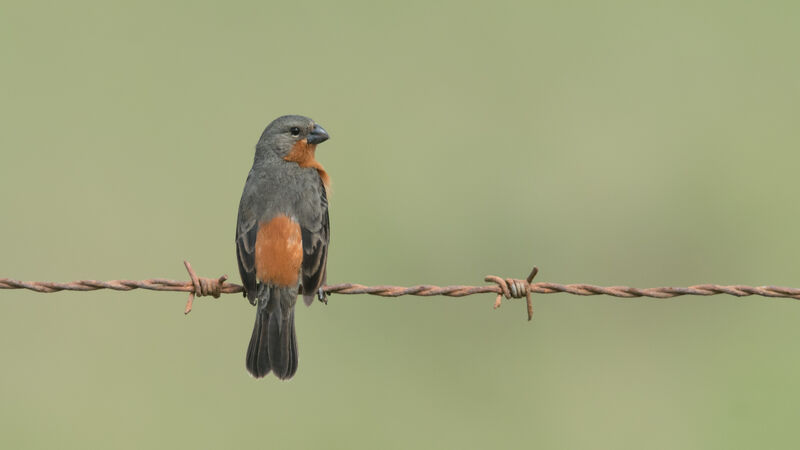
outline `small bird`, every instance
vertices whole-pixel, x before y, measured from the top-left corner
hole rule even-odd
[[[309,118],[296,115],[287,115],[276,119],[266,127],[257,144],[253,164],[246,181],[240,203],[236,231],[236,246],[239,269],[244,288],[244,294],[257,309],[255,323],[246,356],[246,368],[253,377],[260,378],[272,372],[280,379],[289,379],[296,373],[298,362],[297,344],[294,325],[294,310],[298,295],[303,294],[305,305],[311,305],[317,292],[321,301],[326,301],[321,288],[326,280],[326,265],[330,233],[327,192],[330,181],[329,176],[315,158],[316,146],[329,139],[328,132]]]

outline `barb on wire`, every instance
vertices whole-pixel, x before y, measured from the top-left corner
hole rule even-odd
[[[527,279],[502,278],[494,275],[485,276],[484,281],[495,284],[482,286],[454,285],[448,286],[420,285],[407,287],[386,285],[370,286],[348,283],[322,286],[322,290],[327,294],[366,294],[387,297],[396,297],[408,295],[461,297],[484,293],[496,293],[494,308],[500,307],[502,298],[526,298],[528,320],[532,319],[533,312],[531,294],[565,293],[584,296],[603,295],[625,298],[649,297],[662,299],[687,295],[706,296],[724,294],[740,297],[753,295],[766,297],[800,299],[800,289],[789,287],[704,284],[686,287],[675,287],[637,288],[622,286],[611,286],[607,287],[584,284],[562,284],[543,282],[531,283],[539,270],[535,266]],[[91,291],[103,289],[126,291],[137,289],[188,292],[189,296],[184,312],[188,314],[192,309],[194,297],[210,296],[217,298],[222,294],[242,293],[243,286],[227,282],[227,275],[216,278],[198,277],[189,263],[183,261],[190,278],[189,282],[163,279],[95,281],[85,280],[62,283],[52,282],[22,281],[0,277],[0,289],[25,289],[43,293],[59,292],[64,290],[79,291]]]

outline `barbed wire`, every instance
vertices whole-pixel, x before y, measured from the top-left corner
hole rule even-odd
[[[431,285],[419,285],[407,287],[386,285],[371,286],[349,283],[322,286],[321,291],[325,294],[341,294],[348,295],[365,294],[385,297],[414,296],[438,296],[461,297],[477,294],[496,293],[494,308],[500,308],[503,299],[526,298],[528,321],[533,317],[531,294],[542,294],[565,293],[584,296],[603,295],[625,298],[645,297],[663,299],[687,295],[704,296],[724,294],[740,297],[755,295],[764,297],[800,299],[800,288],[773,286],[722,285],[706,284],[683,287],[636,288],[624,286],[598,286],[587,284],[563,284],[544,282],[532,283],[539,270],[535,266],[526,279],[504,278],[488,274],[483,280],[495,284],[478,286],[462,285],[439,286]],[[189,262],[183,261],[191,281],[181,281],[162,279],[98,281],[94,280],[84,280],[69,282],[20,281],[8,278],[0,278],[0,289],[25,289],[42,293],[50,293],[62,291],[93,291],[103,289],[122,291],[141,289],[160,291],[189,292],[189,297],[184,310],[185,315],[191,311],[195,297],[210,296],[217,298],[222,294],[243,293],[243,286],[227,282],[227,275],[216,278],[198,277]]]

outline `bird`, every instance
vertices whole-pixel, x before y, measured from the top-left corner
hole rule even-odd
[[[254,161],[245,183],[239,207],[236,229],[236,246],[238,265],[246,298],[257,308],[256,317],[246,356],[246,369],[254,378],[263,378],[271,372],[279,379],[288,380],[296,373],[298,362],[297,342],[294,323],[295,304],[299,295],[303,295],[304,303],[310,307],[316,294],[321,301],[328,302],[321,287],[326,283],[330,226],[328,210],[328,190],[331,182],[328,174],[315,158],[316,147],[330,138],[326,130],[310,118],[298,115],[286,115],[275,119],[266,127],[256,145]]]

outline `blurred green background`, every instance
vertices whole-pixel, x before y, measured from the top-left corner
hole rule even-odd
[[[267,122],[284,113],[308,114],[333,136],[317,153],[333,180],[329,281],[371,284],[480,284],[485,274],[522,277],[537,263],[542,281],[651,286],[709,283],[800,286],[797,167],[800,162],[800,5],[796,2],[517,2],[337,2],[127,2],[3,2],[0,12],[1,81],[0,277],[35,280],[187,278],[181,260],[188,259],[202,276],[237,275],[233,238],[237,207],[256,141]],[[534,321],[527,323],[519,300],[493,312],[491,294],[461,299],[333,296],[328,306],[301,307],[297,319],[301,367],[291,382],[250,379],[243,366],[255,310],[240,296],[198,301],[191,316],[182,315],[186,295],[143,291],[44,294],[5,290],[0,293],[0,448],[416,448],[669,449],[798,448],[800,305],[791,300],[728,297],[634,300],[537,294]]]

